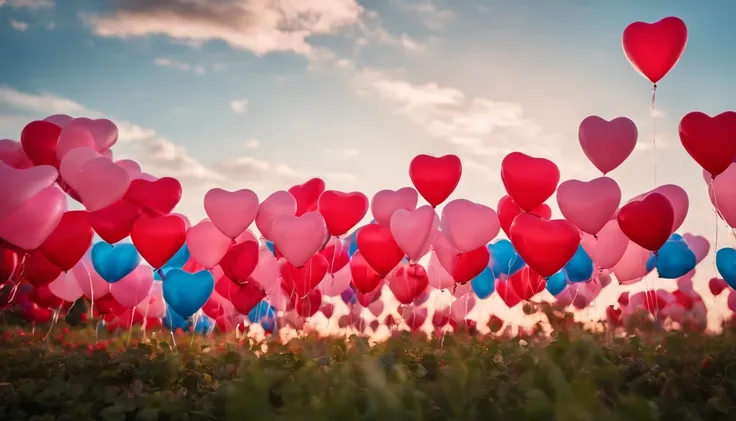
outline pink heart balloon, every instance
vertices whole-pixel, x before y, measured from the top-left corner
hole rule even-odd
[[[437,260],[442,268],[449,274],[453,273],[458,260],[458,256],[460,252],[447,238],[444,233],[436,229],[432,236],[431,244],[437,256]]]
[[[213,222],[208,220],[204,220],[187,230],[186,244],[192,258],[206,269],[210,269],[218,265],[229,249],[232,244],[232,240],[220,232]]]
[[[454,279],[446,269],[441,264],[436,250],[431,252],[427,272],[429,284],[436,289],[441,290],[452,288],[456,283]]]
[[[709,186],[709,194],[711,202],[717,210],[719,214],[731,228],[736,227],[736,164],[731,164],[727,170],[716,177]]]
[[[621,230],[616,219],[612,219],[594,236],[584,232],[581,244],[586,252],[593,261],[596,267],[600,269],[609,269],[613,267],[620,261],[627,249],[629,240]]]
[[[451,316],[457,321],[464,320],[466,317],[474,307],[476,303],[475,297],[469,294],[461,298],[457,299],[451,304],[450,309]]]
[[[576,180],[569,180],[560,184],[557,191],[557,201],[561,212],[565,218],[584,232],[594,235],[600,231],[611,219],[616,212],[621,202],[621,191],[615,180],[607,177],[600,177],[587,182]]]
[[[103,279],[95,270],[89,254],[87,254],[82,260],[89,274],[89,279],[77,279],[80,288],[86,297],[94,300],[102,297],[110,292],[110,284]]]
[[[295,198],[287,191],[277,191],[268,196],[259,206],[255,221],[257,227],[263,237],[272,240],[272,226],[277,218],[284,215],[295,215],[297,208],[297,203]]]
[[[110,292],[117,302],[123,306],[129,308],[134,308],[144,300],[150,293],[154,282],[153,273],[150,267],[144,266],[139,266],[121,280],[110,285]]]
[[[100,152],[108,150],[117,142],[119,133],[116,125],[111,121],[107,119],[101,119],[77,118],[67,124],[65,128],[72,126],[82,127],[88,130],[94,139],[95,149]]]
[[[689,199],[686,191],[682,187],[672,184],[665,184],[667,185],[662,185],[648,192],[639,195],[629,200],[627,203],[643,199],[647,195],[653,192],[657,192],[665,196],[670,202],[674,211],[674,221],[672,230],[673,234],[682,224],[686,218],[689,207]]]
[[[244,189],[232,192],[218,188],[215,188],[208,191],[204,198],[204,206],[207,214],[212,222],[223,234],[232,239],[236,238],[246,230],[254,220],[258,212],[258,197],[252,190]]]
[[[390,225],[391,232],[397,244],[412,262],[418,262],[429,251],[432,240],[432,234],[436,231],[439,224],[438,216],[433,208],[429,204],[413,210],[400,209],[394,212],[391,218]]]
[[[589,116],[580,123],[578,135],[580,144],[586,156],[604,175],[620,166],[632,153],[636,145],[638,137],[638,131],[634,122],[625,117],[618,117],[609,122],[597,116]]]
[[[33,167],[34,165],[27,156],[20,143],[10,139],[0,139],[0,160],[9,166],[18,169],[23,169]]]
[[[85,164],[80,174],[71,180],[66,180],[68,184],[72,187],[88,210],[95,211],[102,209],[111,205],[123,198],[130,185],[131,180],[126,170],[116,164],[107,158],[101,157],[93,160]]]
[[[81,283],[90,283],[90,275],[83,261],[79,261],[72,269],[67,272],[63,272],[52,282],[48,286],[49,291],[57,297],[67,302],[74,302],[78,299],[83,296],[83,292],[79,285]]]
[[[317,211],[308,212],[299,217],[292,215],[282,215],[275,219],[271,228],[272,241],[287,261],[296,267],[302,267],[317,253],[325,242],[328,234],[324,219]]]
[[[371,201],[371,211],[375,221],[384,226],[390,226],[390,219],[394,212],[399,209],[414,210],[418,202],[418,194],[416,190],[410,187],[405,187],[395,191],[391,190],[381,190],[374,195]]]
[[[80,176],[86,164],[103,156],[91,148],[83,147],[79,148],[76,148],[68,152],[61,161],[59,167],[59,172],[65,183],[72,186]]]
[[[132,160],[126,159],[122,159],[124,160],[119,160],[114,163],[126,170],[132,180],[139,178],[141,176],[142,172],[140,165],[136,162]]]
[[[55,183],[58,177],[58,172],[54,167],[47,165],[42,165],[24,169],[16,169],[7,165],[3,162],[0,162],[0,200],[0,221],[18,209],[31,198],[35,196]]]
[[[327,273],[325,277],[318,287],[324,296],[331,297],[337,297],[349,287],[352,279],[349,265],[347,265],[333,274]]]
[[[500,232],[500,224],[497,213],[492,209],[486,206],[474,203],[465,199],[456,199],[446,204],[442,211],[442,218],[440,224],[442,231],[454,246],[462,253],[474,250],[489,243]]]
[[[279,311],[286,311],[289,304],[289,298],[284,294],[283,289],[279,287],[280,288],[273,288],[267,292],[267,300],[272,307]],[[280,285],[281,278],[279,278],[279,283]]]
[[[157,318],[165,316],[166,308],[166,304],[163,298],[162,288],[163,284],[162,282],[154,282],[151,287],[149,295],[146,297],[135,307],[137,312],[145,317]]]
[[[66,196],[62,190],[55,186],[51,186],[42,190],[0,221],[0,238],[12,244],[21,249],[29,251],[37,248],[44,242],[57,226],[67,208]]]
[[[84,127],[77,125],[68,125],[62,129],[58,140],[56,152],[60,162],[67,153],[76,148],[81,147],[95,149],[95,141],[91,133]]]
[[[367,307],[372,314],[376,318],[380,317],[383,312],[384,308],[384,302],[379,299],[371,303]]]
[[[705,237],[688,233],[683,234],[683,238],[686,242],[689,248],[692,250],[696,257],[696,263],[700,263],[707,255],[710,249],[710,245],[709,241]]]
[[[56,114],[47,117],[43,120],[54,124],[63,129],[70,123],[75,119],[69,115],[63,114]]]
[[[620,260],[611,270],[620,284],[628,284],[635,283],[631,281],[639,280],[648,274],[646,263],[650,256],[651,252],[634,243],[629,241],[627,248]]]

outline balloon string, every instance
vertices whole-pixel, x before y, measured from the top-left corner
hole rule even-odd
[[[654,172],[653,177],[654,187],[658,186],[657,185],[657,175],[658,159],[657,155],[656,134],[656,109],[655,105],[656,101],[656,96],[657,84],[655,83],[652,88],[651,107],[652,133],[653,156]]]

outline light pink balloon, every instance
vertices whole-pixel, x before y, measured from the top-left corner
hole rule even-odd
[[[296,267],[302,267],[318,252],[324,243],[328,234],[324,218],[317,211],[312,212],[308,212],[298,217],[293,215],[282,215],[275,219],[271,228],[271,236],[274,244],[289,263]]]
[[[101,119],[77,118],[67,124],[64,128],[71,126],[83,127],[89,131],[93,137],[95,145],[95,150],[101,152],[109,149],[117,142],[119,132],[117,126],[111,121],[107,119]]]
[[[579,127],[578,138],[583,151],[588,158],[602,173],[606,174],[620,166],[632,153],[636,145],[638,137],[638,131],[634,122],[625,117],[618,117],[609,122],[597,116],[589,116],[582,121]]]
[[[285,215],[296,215],[297,203],[295,198],[287,191],[277,191],[268,196],[260,205],[256,217],[255,222],[258,229],[263,237],[272,240],[272,228],[275,220],[279,217]]]
[[[79,261],[72,269],[67,272],[63,272],[52,282],[47,286],[50,292],[57,297],[65,301],[74,303],[77,299],[83,296],[83,292],[79,285],[81,283],[85,283],[89,284],[90,280],[90,275],[83,261]]]
[[[621,201],[621,191],[616,181],[608,177],[600,177],[587,182],[576,180],[568,180],[560,184],[557,191],[557,201],[561,212],[565,218],[586,233],[595,235],[609,222],[617,210]]]
[[[384,303],[383,301],[379,299],[369,304],[367,308],[372,313],[374,317],[378,318],[383,313],[384,307]]]
[[[80,147],[69,151],[60,162],[59,171],[65,182],[71,186],[75,183],[80,176],[86,164],[103,156],[91,148]]]
[[[154,282],[153,273],[150,267],[140,265],[122,279],[110,285],[110,292],[117,302],[123,306],[129,308],[134,308],[144,300],[150,293]]]
[[[584,232],[581,244],[586,252],[593,261],[596,267],[600,269],[608,269],[612,268],[620,261],[627,249],[630,240],[622,232],[616,219],[612,219],[594,236]]]
[[[166,304],[163,298],[163,290],[162,292],[163,282],[154,282],[150,290],[149,295],[142,300],[135,308],[137,312],[145,317],[156,318],[164,316],[166,311]],[[213,295],[217,294],[213,290]]]
[[[318,288],[324,296],[331,297],[337,297],[350,286],[351,278],[351,274],[349,265],[345,266],[333,274],[327,273],[324,279],[318,286]]]
[[[447,238],[444,233],[436,229],[432,236],[432,247],[442,268],[450,275],[454,271],[460,252]]]
[[[246,230],[256,217],[258,210],[258,197],[252,190],[244,189],[232,192],[218,188],[215,188],[208,191],[204,198],[204,206],[207,214],[212,222],[223,234],[232,239],[236,238]]]
[[[725,222],[732,228],[736,227],[736,164],[731,164],[727,170],[716,177],[709,186],[709,194],[711,202]]]
[[[431,252],[427,272],[429,284],[436,289],[441,290],[452,288],[456,283],[454,279],[441,264],[436,250]]]
[[[674,220],[672,232],[673,234],[680,227],[686,218],[689,207],[689,199],[686,191],[682,187],[672,184],[665,184],[667,185],[662,185],[648,192],[639,195],[631,199],[627,203],[643,199],[647,195],[653,192],[657,192],[665,196],[670,202],[674,211]]]
[[[42,190],[0,221],[0,238],[24,250],[34,250],[40,246],[54,230],[60,221],[62,216],[67,210],[67,201],[64,192],[55,185]]]
[[[464,297],[454,300],[450,307],[450,312],[454,320],[461,321],[465,319],[467,315],[471,312],[474,307],[476,303],[475,297],[471,294]]]
[[[0,162],[0,201],[0,221],[18,209],[31,198],[37,195],[42,191],[54,185],[58,177],[58,172],[54,167],[47,165],[42,165],[24,169],[16,169],[7,165],[3,162]]]
[[[261,246],[259,250],[259,258],[257,266],[251,276],[251,278],[259,284],[267,292],[276,287],[280,288],[280,284],[277,281],[280,275],[277,259],[269,249],[265,246]]]
[[[619,262],[611,269],[620,284],[629,284],[634,280],[640,279],[649,273],[646,268],[646,263],[650,256],[651,252],[634,243],[629,241],[627,248]]]
[[[391,217],[395,211],[399,209],[414,210],[418,202],[418,194],[416,190],[410,187],[405,187],[395,191],[391,190],[381,190],[374,195],[371,201],[371,211],[375,221],[384,226],[389,227]]]
[[[132,180],[139,178],[141,176],[142,172],[140,165],[136,162],[132,160],[128,159],[122,159],[124,160],[119,160],[114,163],[126,170]]]
[[[209,269],[217,266],[228,251],[232,244],[232,240],[220,232],[214,224],[214,223],[208,220],[204,220],[187,230],[186,243],[191,256],[194,260],[205,268]]]
[[[91,211],[96,211],[107,207],[122,199],[130,186],[131,180],[127,171],[110,160],[104,157],[100,157],[85,164],[79,176],[72,181],[67,181],[77,194],[78,194],[86,208]]]
[[[440,225],[442,231],[450,242],[462,253],[474,250],[487,244],[499,234],[500,224],[496,211],[484,205],[475,203],[465,199],[456,199],[446,204],[443,209]]]
[[[63,114],[56,114],[47,117],[43,120],[54,124],[63,129],[71,122],[75,119],[69,115]]]
[[[436,229],[438,222],[438,218],[434,209],[430,205],[426,205],[413,210],[399,209],[391,216],[390,227],[391,231],[396,242],[409,259],[415,262],[419,261],[429,250],[432,239],[432,235]]]
[[[33,167],[34,165],[28,158],[19,142],[9,139],[0,139],[0,160],[9,166],[18,169],[23,169]]]
[[[110,292],[110,284],[103,279],[95,270],[92,262],[88,253],[82,260],[89,274],[89,279],[77,279],[79,287],[87,298],[94,299],[100,298]]]
[[[279,311],[286,311],[289,301],[287,296],[283,292],[283,288],[273,288],[267,292],[267,300],[272,307]],[[281,284],[281,278],[279,278],[278,283]]]
[[[689,248],[692,250],[696,257],[696,263],[700,263],[707,255],[710,249],[710,243],[705,237],[688,233],[683,234],[683,238],[686,242]]]
[[[85,128],[78,125],[68,125],[61,130],[57,145],[57,158],[61,161],[66,154],[75,148],[82,147],[93,149],[95,149],[95,141],[91,133]]]

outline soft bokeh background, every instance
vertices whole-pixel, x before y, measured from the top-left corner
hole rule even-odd
[[[251,188],[263,199],[270,193],[321,175],[332,189],[361,191],[370,196],[379,189],[409,186],[408,163],[415,154],[458,154],[464,161],[464,176],[453,198],[462,197],[493,206],[504,193],[499,174],[501,157],[514,150],[555,160],[566,178],[589,179],[599,175],[577,145],[578,122],[592,113],[608,118],[627,115],[637,123],[640,133],[639,145],[627,162],[611,174],[621,185],[625,200],[654,187],[656,182],[682,185],[690,195],[690,212],[681,231],[705,235],[715,247],[717,224],[700,171],[680,145],[676,130],[680,118],[692,109],[714,114],[734,108],[736,57],[731,52],[736,42],[736,2],[725,0],[698,2],[683,0],[559,1],[443,0],[0,0],[0,136],[16,139],[26,122],[54,113],[110,117],[121,127],[120,140],[114,148],[117,158],[135,158],[150,174],[178,177],[186,193],[178,209],[195,222],[204,216],[202,196],[210,187]],[[690,29],[690,40],[682,60],[659,85],[656,113],[650,111],[651,85],[630,67],[621,50],[621,31],[634,20],[654,21],[671,14],[681,17]],[[696,290],[708,297],[707,282],[716,272],[711,256],[699,266],[695,279]],[[622,288],[612,284],[595,303],[599,310],[614,302]],[[640,290],[646,285],[674,289],[674,281],[650,279],[627,289]],[[479,304],[494,313],[513,318],[496,298]],[[720,224],[717,246],[735,245],[728,229]],[[723,309],[723,297],[711,303],[711,309]],[[656,121],[656,151],[652,146],[652,124]],[[710,312],[714,324],[724,313]]]

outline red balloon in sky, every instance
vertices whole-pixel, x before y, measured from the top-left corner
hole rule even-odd
[[[388,275],[401,261],[406,256],[393,238],[390,228],[377,224],[370,224],[360,228],[356,237],[356,241],[358,249],[365,260],[382,278]]]
[[[257,266],[259,261],[259,246],[257,242],[253,241],[246,241],[230,248],[219,264],[225,275],[233,281],[239,283],[246,282]]]
[[[677,63],[685,49],[688,37],[687,27],[683,21],[676,17],[668,17],[654,23],[636,22],[629,25],[624,31],[622,41],[623,49],[627,58],[635,69],[654,84],[658,83]]]
[[[186,226],[184,220],[178,216],[172,215],[149,217],[143,215],[136,220],[131,233],[131,238],[134,245],[142,257],[155,269],[159,269],[172,257],[178,252],[185,242],[186,238]]]
[[[542,158],[535,158],[519,152],[512,152],[505,157],[501,164],[501,177],[505,188],[509,195],[522,210],[530,212],[542,204],[555,193],[560,177],[559,169],[552,161]]]
[[[56,151],[59,136],[61,132],[61,128],[54,124],[44,121],[33,121],[24,127],[21,133],[21,144],[24,151],[30,160],[36,165],[49,165],[57,167],[59,163]]]
[[[359,250],[352,257],[349,263],[353,285],[358,292],[365,294],[375,290],[382,280],[382,276],[375,271],[366,261]]]
[[[505,195],[498,201],[497,210],[498,216],[501,227],[508,237],[510,228],[513,221],[522,211],[509,195]],[[547,204],[543,204],[529,212],[543,219],[549,220],[551,216],[551,210]]]
[[[291,263],[285,262],[280,265],[280,272],[283,279],[283,288],[289,297],[294,294],[300,297],[304,297],[318,285],[324,278],[327,273],[328,265],[327,259],[322,254],[316,253],[303,267],[294,267]]]
[[[575,254],[580,243],[580,231],[572,224],[565,220],[557,220],[547,221],[529,213],[522,213],[514,221],[510,229],[510,239],[514,247],[527,265],[541,276],[546,278],[553,275],[563,267]]]
[[[320,251],[320,254],[324,255],[327,260],[329,265],[328,272],[333,274],[335,273],[344,267],[349,263],[350,257],[346,248],[341,240],[333,240],[335,241],[330,241],[324,249]]]
[[[170,177],[166,177],[153,181],[142,179],[136,179],[132,181],[129,188],[124,197],[125,200],[141,207],[153,215],[167,215],[174,209],[181,199],[182,195],[182,187],[179,181]]]
[[[485,245],[465,253],[461,253],[457,258],[452,275],[455,281],[460,284],[464,284],[470,281],[481,273],[488,266],[490,258],[490,253],[487,246]]]
[[[428,155],[418,155],[410,163],[409,175],[416,189],[425,200],[433,207],[435,207],[445,201],[454,191],[459,183],[462,173],[462,164],[459,158],[455,155],[447,155],[440,157],[436,157]]]
[[[510,284],[514,291],[520,298],[528,301],[536,295],[544,290],[546,286],[546,280],[527,266],[526,265],[523,269],[510,276],[507,282],[507,286]]]
[[[297,207],[296,216],[300,216],[307,212],[317,211],[318,201],[321,195],[325,190],[325,182],[319,178],[312,178],[303,184],[292,186],[288,191],[297,200]]]
[[[93,230],[90,224],[89,212],[84,210],[67,211],[62,217],[59,223],[52,233],[38,249],[53,263],[63,271],[68,271],[80,261],[91,245],[94,234]]]
[[[736,112],[728,111],[712,117],[700,112],[691,112],[684,116],[679,125],[679,135],[684,148],[697,163],[714,177],[724,172],[733,162],[736,157]]]
[[[133,225],[142,212],[139,207],[124,200],[120,200],[105,208],[96,211],[90,212],[89,217],[90,224],[98,235],[105,241],[112,245],[129,236],[132,230]]]
[[[659,250],[671,236],[674,219],[674,212],[671,202],[662,194],[654,192],[647,195],[640,200],[632,201],[625,205],[619,210],[617,218],[621,230],[631,241],[648,250],[653,251]]]
[[[47,286],[48,284],[52,282],[61,274],[62,270],[51,262],[42,252],[36,250],[26,259],[23,276],[27,280],[35,287],[39,288]]]
[[[324,191],[319,197],[318,202],[318,209],[325,221],[329,233],[334,236],[340,236],[346,233],[361,221],[367,212],[369,204],[368,198],[363,193],[357,192],[346,193],[333,190]]]

